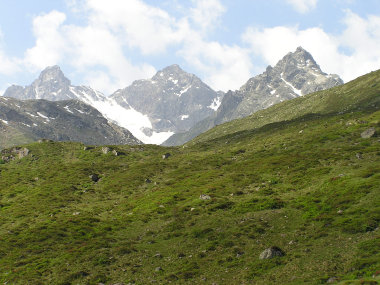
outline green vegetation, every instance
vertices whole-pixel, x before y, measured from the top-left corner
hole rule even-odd
[[[169,148],[154,146],[110,146],[122,155],[116,156],[111,152],[103,154],[100,146],[84,150],[83,144],[47,142],[25,145],[31,152],[26,158],[0,164],[0,282],[10,284],[111,284],[119,282],[141,284],[213,284],[323,284],[333,277],[342,284],[378,284],[380,264],[380,146],[379,137],[362,139],[360,133],[373,126],[380,132],[380,72],[375,72],[343,86],[284,103],[247,118],[219,126],[184,146]],[[265,260],[259,260],[260,252],[271,246],[278,246],[285,252],[286,256]],[[264,115],[270,118],[266,124],[263,119],[257,123],[255,117]],[[301,110],[298,114],[287,115],[288,109]],[[210,195],[211,199],[200,200],[200,194]],[[101,180],[93,182],[91,174],[97,174]],[[168,159],[161,159],[165,152],[172,153]],[[318,100],[318,96],[325,98],[325,105]],[[303,101],[316,107],[305,107]]]

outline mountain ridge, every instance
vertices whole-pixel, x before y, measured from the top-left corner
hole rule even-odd
[[[186,142],[217,125],[236,119],[248,116],[259,110],[267,108],[278,103],[311,93],[319,90],[326,89],[343,84],[343,81],[336,75],[328,75],[322,71],[313,58],[311,54],[301,47],[298,47],[295,52],[290,52],[281,59],[274,67],[268,66],[263,73],[249,79],[239,90],[233,91],[228,91],[224,97],[219,108],[216,113],[202,121],[197,123],[194,127],[187,132],[175,134],[162,144],[164,145],[180,145]]]

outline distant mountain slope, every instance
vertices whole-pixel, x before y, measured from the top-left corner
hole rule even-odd
[[[258,128],[271,123],[293,120],[303,116],[316,115],[341,114],[354,111],[363,110],[369,107],[373,109],[380,108],[380,70],[365,75],[343,85],[327,90],[317,92],[278,104],[264,110],[259,111],[248,117],[238,120],[229,122],[222,125],[218,126],[194,139],[188,144],[194,144],[226,136],[226,135]]]
[[[300,46],[295,52],[289,53],[273,67],[268,66],[265,72],[252,78],[237,91],[230,91],[226,93],[216,114],[214,114],[197,124],[187,132],[175,134],[166,141],[163,145],[180,145],[200,134],[217,125],[235,119],[245,117],[259,110],[267,108],[278,103],[317,91],[327,89],[344,83],[337,75],[329,75],[323,72],[309,53]]]
[[[43,100],[19,100],[12,98],[4,97],[0,97],[0,148],[33,141],[43,138],[59,141],[79,141],[88,144],[138,144],[142,143],[138,140],[127,130],[108,122],[96,109],[82,102],[74,100],[69,100],[54,102]]]
[[[75,99],[82,101],[96,108],[107,118],[120,126],[129,130],[139,139],[146,143],[160,144],[174,133],[187,131],[199,121],[215,113],[220,103],[224,93],[214,91],[193,74],[186,73],[177,65],[172,65],[158,72],[152,79],[135,81],[132,85],[116,92],[112,96],[108,97],[97,91],[85,86],[73,86],[58,66],[49,67],[42,71],[39,77],[29,86],[23,87],[13,85],[6,90],[4,96],[25,100],[36,99],[44,99],[52,101]]]

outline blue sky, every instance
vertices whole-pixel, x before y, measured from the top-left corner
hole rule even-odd
[[[108,95],[120,88],[124,88],[134,80],[151,77],[155,72],[175,62],[185,70],[197,75],[216,90],[237,89],[251,77],[264,71],[267,65],[273,65],[287,53],[295,50],[298,45],[310,51],[324,72],[339,74],[346,82],[380,67],[380,0],[190,0],[186,1],[174,0],[154,1],[150,0],[0,0],[0,95],[11,84],[27,85],[31,83],[46,66],[60,65],[65,74],[76,85],[88,85]]]

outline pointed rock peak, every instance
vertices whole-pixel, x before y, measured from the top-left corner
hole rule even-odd
[[[311,54],[303,48],[300,45],[296,50],[295,52],[291,53],[290,53],[286,56],[289,56],[293,58],[298,61],[302,61],[311,60],[315,65],[316,63],[313,58]]]
[[[191,75],[186,72],[177,64],[173,64],[173,65],[168,66],[161,70],[156,73],[152,79],[155,80],[165,79],[166,80],[171,77],[173,78],[177,78],[180,75]]]
[[[178,64],[175,64],[171,65],[163,69],[162,72],[167,73],[183,73],[184,71]]]
[[[46,82],[54,80],[55,81],[64,82],[70,84],[70,82],[65,76],[59,66],[55,65],[54,66],[50,66],[46,68],[40,73],[39,80],[41,82]]]

